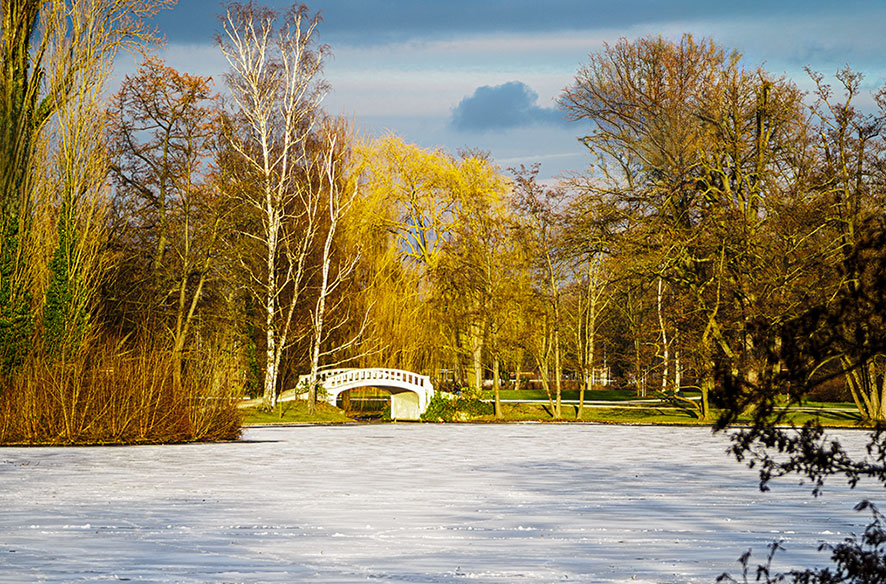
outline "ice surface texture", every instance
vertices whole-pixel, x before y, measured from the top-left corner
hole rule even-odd
[[[226,582],[537,582],[710,582],[723,570],[737,571],[736,557],[752,546],[761,558],[769,541],[783,539],[788,550],[777,562],[780,569],[827,560],[816,548],[821,540],[838,542],[851,532],[861,532],[869,517],[851,510],[858,500],[883,494],[875,485],[862,485],[853,492],[834,482],[820,499],[811,499],[808,489],[786,479],[774,483],[770,493],[759,493],[755,474],[725,455],[726,439],[703,428],[631,427],[587,425],[460,425],[398,424],[331,427],[250,428],[239,443],[97,448],[0,448],[0,583],[118,581],[185,583]],[[841,432],[848,443],[862,443],[863,433]]]

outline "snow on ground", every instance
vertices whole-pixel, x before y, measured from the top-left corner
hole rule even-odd
[[[825,559],[815,548],[821,540],[837,542],[853,532],[861,533],[869,517],[851,510],[861,497],[881,498],[882,488],[864,484],[853,492],[834,482],[818,500],[794,481],[780,480],[769,493],[758,492],[755,474],[725,455],[726,438],[702,428],[632,427],[587,425],[438,425],[396,424],[329,427],[283,427],[247,429],[241,442],[194,445],[84,448],[0,448],[0,583],[122,581],[176,583],[417,582],[711,582],[723,571],[739,572],[736,558],[751,546],[761,559],[769,542],[782,539],[788,550],[776,563],[781,568]],[[865,435],[844,431],[844,440],[859,443]]]

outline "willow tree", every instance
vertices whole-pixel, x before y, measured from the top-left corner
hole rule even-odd
[[[478,392],[483,386],[485,364],[492,369],[496,416],[501,417],[500,392],[500,374],[509,299],[514,290],[511,285],[514,249],[510,244],[510,230],[508,200],[510,185],[487,158],[478,153],[466,153],[458,160],[453,160],[454,177],[453,192],[458,200],[453,212],[449,238],[444,242],[442,260],[434,280],[441,299],[440,321],[449,323],[452,346],[465,346],[469,386]]]
[[[440,150],[427,150],[406,143],[396,136],[388,136],[363,145],[360,150],[364,179],[362,199],[373,210],[376,230],[384,234],[383,245],[376,259],[384,261],[373,268],[383,280],[376,289],[379,293],[369,330],[385,331],[372,342],[382,348],[380,359],[429,374],[443,358],[440,347],[441,329],[440,319],[435,317],[434,306],[437,291],[434,282],[443,255],[446,242],[451,239],[453,223],[458,203],[457,166],[451,156]],[[397,294],[393,301],[389,301],[389,294]]]
[[[382,319],[402,319],[407,313],[409,325],[396,327],[409,335],[412,368],[434,374],[436,369],[453,369],[461,382],[467,380],[472,388],[480,389],[483,377],[485,346],[501,335],[501,324],[490,316],[500,314],[503,274],[500,264],[506,247],[505,204],[509,185],[490,161],[481,154],[471,153],[455,156],[441,150],[429,150],[405,143],[393,135],[368,143],[362,150],[364,161],[364,199],[377,201],[377,226],[388,234],[386,257],[396,259],[396,267],[389,272],[398,276],[384,285],[401,296],[385,310],[375,309],[372,325]],[[493,362],[500,348],[492,348]],[[389,339],[379,339],[383,346]]]

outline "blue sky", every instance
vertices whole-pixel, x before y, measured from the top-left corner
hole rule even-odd
[[[307,4],[311,10],[320,10],[325,21],[319,28],[320,39],[333,51],[324,71],[332,89],[325,102],[329,111],[348,116],[365,133],[379,134],[390,131],[424,147],[440,146],[452,151],[465,147],[489,150],[502,167],[541,162],[545,178],[581,169],[588,158],[575,138],[587,130],[579,124],[565,121],[553,102],[591,52],[622,38],[658,35],[676,39],[685,32],[712,38],[727,48],[741,51],[750,64],[765,63],[768,70],[794,78],[803,89],[810,86],[802,67],[807,65],[828,75],[847,63],[866,74],[866,85],[872,90],[886,81],[886,0],[767,0],[632,0],[316,0]],[[211,74],[220,84],[226,64],[212,41],[223,4],[215,0],[179,0],[179,5],[154,19],[169,44],[161,52],[171,65],[188,73]],[[264,4],[285,9],[291,2],[268,0]],[[124,74],[134,66],[123,63]]]

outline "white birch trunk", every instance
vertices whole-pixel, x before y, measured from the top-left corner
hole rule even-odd
[[[661,352],[663,361],[662,365],[661,386],[661,392],[666,394],[667,390],[669,373],[669,346],[663,313],[663,281],[660,276],[658,280],[657,297],[657,310],[662,342],[662,348]]]

